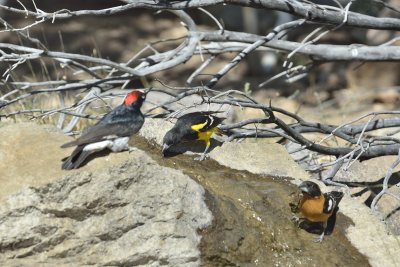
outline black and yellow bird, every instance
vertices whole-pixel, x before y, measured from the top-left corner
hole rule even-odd
[[[341,200],[343,196],[343,192],[334,191],[328,192],[323,194],[317,184],[313,182],[309,181],[304,181],[298,186],[302,193],[302,196],[298,204],[298,208],[303,216],[303,219],[313,222],[323,222],[323,230],[320,236],[314,241],[318,242],[322,242],[324,236],[327,231],[327,226],[333,227],[336,219],[336,214],[338,210],[338,205]]]
[[[205,141],[206,147],[203,153],[200,157],[194,159],[199,160],[203,160],[206,158],[206,154],[211,144],[210,140],[213,133],[218,134],[221,132],[217,126],[225,119],[214,116],[209,112],[192,112],[184,115],[178,118],[173,128],[167,132],[163,139],[163,144],[162,151],[164,156],[170,147],[179,143],[187,141],[200,140]]]

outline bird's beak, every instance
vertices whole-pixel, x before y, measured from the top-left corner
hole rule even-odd
[[[147,92],[148,93],[146,90],[144,93],[143,91],[141,98],[142,96],[143,100],[145,100],[147,96]]]
[[[171,145],[165,144],[163,144],[162,151],[163,154],[165,155],[165,154]]]
[[[148,90],[143,93],[143,94],[146,99],[147,94],[154,88],[152,87],[151,86]]]
[[[302,183],[302,184],[299,185],[299,190],[300,188],[301,192],[305,193],[310,194],[309,188],[310,189],[307,184]]]

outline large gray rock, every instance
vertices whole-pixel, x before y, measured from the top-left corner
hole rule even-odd
[[[389,233],[387,227],[383,221],[378,218],[371,210],[371,209],[364,204],[354,200],[355,199],[346,194],[340,204],[340,211],[351,219],[354,225],[350,226],[346,231],[346,236],[359,251],[368,257],[371,266],[391,266],[395,267],[399,266],[400,236]]]
[[[73,172],[59,180],[43,186],[29,188],[9,197],[0,208],[0,266],[37,266],[41,265],[52,266],[61,265],[78,266],[95,264],[99,265],[150,266],[168,265],[173,266],[198,266],[200,262],[200,254],[198,247],[200,240],[197,230],[211,224],[212,216],[205,204],[203,188],[179,171],[159,166],[143,152],[138,150],[131,153],[123,153],[126,160],[110,168],[104,168],[98,171],[87,171]]]
[[[346,170],[342,167],[335,176],[334,180],[338,182],[348,182],[371,183],[376,182],[380,180],[385,177],[387,171],[393,163],[396,160],[397,156],[384,156],[380,157],[367,160],[361,162],[357,161],[353,162],[351,166]],[[400,168],[398,165],[394,170],[394,172],[399,172]]]
[[[31,186],[39,186],[55,180],[64,173],[61,169],[61,159],[71,152],[71,149],[60,149],[60,145],[71,140],[71,139],[64,135],[55,126],[41,126],[34,123],[30,123],[8,124],[0,123],[0,185],[0,201],[7,195],[18,192],[21,188],[25,188]]]
[[[285,178],[289,177],[304,180],[310,177],[290,156],[284,146],[275,143],[271,144],[266,142],[262,139],[258,140],[254,139],[246,142],[236,142],[224,143],[221,147],[217,147],[210,153],[210,157],[222,165],[239,170],[245,170],[257,174],[269,175],[269,176]]]
[[[292,215],[288,205],[293,187],[281,182],[283,177],[294,178],[297,185],[304,174],[289,166],[295,166],[281,146],[266,143],[262,140],[228,144],[214,148],[213,153],[219,153],[227,165],[239,169],[238,163],[245,169],[256,174],[224,167],[212,160],[201,162],[193,161],[192,156],[180,155],[170,158],[163,158],[159,148],[163,135],[173,124],[162,120],[147,120],[141,132],[150,142],[140,137],[132,138],[131,143],[148,153],[137,150],[131,153],[114,153],[94,159],[80,169],[67,172],[59,170],[59,160],[71,151],[58,148],[64,140],[54,140],[49,136],[62,134],[54,132],[42,139],[33,126],[17,134],[18,125],[14,130],[21,140],[36,144],[23,146],[25,150],[18,163],[16,159],[9,164],[29,164],[29,178],[13,189],[24,191],[7,198],[7,202],[0,201],[0,266],[83,266],[87,265],[188,266],[203,264],[207,266],[252,266],[257,263],[261,266],[295,266],[300,262],[311,266],[323,262],[327,266],[368,266],[368,261],[346,239],[345,234],[358,250],[368,257],[371,265],[378,266],[397,266],[399,237],[388,235],[384,224],[373,215],[368,208],[346,194],[340,205],[340,211],[334,233],[321,244],[312,243],[314,236],[295,227],[290,220]],[[198,229],[203,228],[211,222],[211,215],[204,203],[202,188],[179,171],[158,165],[179,169],[194,178],[206,189],[206,200],[214,216],[213,224],[201,231],[203,236],[200,245],[201,257],[200,261]],[[45,174],[47,169],[58,173],[48,177],[48,185],[33,182]],[[52,160],[44,161],[35,157],[35,152],[29,151],[29,147],[33,149],[44,148],[36,155],[53,156]],[[334,189],[322,186],[324,192]],[[9,145],[7,153],[14,154]],[[190,142],[185,149],[193,149]],[[355,224],[345,217],[342,213],[350,217]],[[336,257],[331,257],[332,251],[336,251]],[[18,170],[14,170],[14,175],[18,178]],[[270,172],[271,177],[264,176]],[[35,187],[26,189],[27,185]]]
[[[396,235],[400,236],[400,202],[398,199],[400,196],[400,186],[395,185],[388,188],[387,193],[382,196],[377,203],[377,207],[378,211],[382,214],[389,229]]]

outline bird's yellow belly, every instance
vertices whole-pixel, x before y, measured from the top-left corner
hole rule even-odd
[[[218,133],[219,131],[219,129],[215,127],[216,128],[213,128],[207,131],[202,132],[198,132],[198,140],[203,140],[206,144],[208,147],[210,144],[210,139],[213,133]]]
[[[210,139],[213,133],[212,131],[207,131],[205,132],[199,132],[198,135],[198,140],[202,140],[206,142],[206,143],[209,142]]]

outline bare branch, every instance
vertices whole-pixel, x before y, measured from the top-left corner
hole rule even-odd
[[[399,149],[397,158],[393,163],[389,169],[388,169],[383,182],[383,187],[381,191],[375,196],[371,204],[371,209],[375,211],[376,211],[376,207],[377,203],[382,196],[386,193],[387,193],[389,180],[391,177],[395,168],[400,164],[400,149]]]

